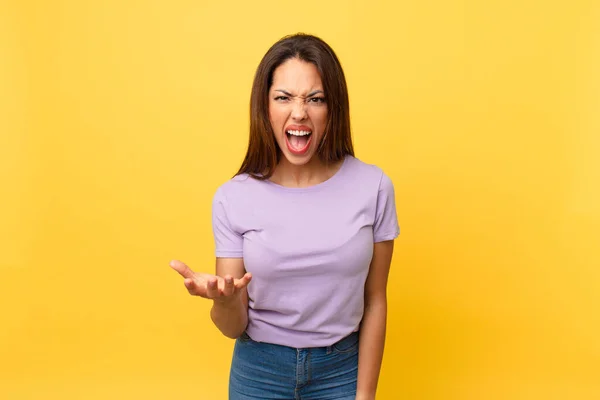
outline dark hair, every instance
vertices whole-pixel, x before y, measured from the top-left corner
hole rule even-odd
[[[272,84],[273,74],[276,68],[289,59],[297,58],[315,65],[321,78],[328,108],[328,116],[325,131],[317,153],[321,160],[326,163],[333,163],[343,159],[347,155],[354,155],[350,126],[348,90],[341,65],[332,48],[320,38],[310,35],[300,33],[282,38],[269,49],[262,59],[256,71],[253,83],[250,102],[250,132],[247,153],[237,174],[246,173],[258,179],[267,179],[272,175],[282,153],[276,142],[270,122],[268,94]]]

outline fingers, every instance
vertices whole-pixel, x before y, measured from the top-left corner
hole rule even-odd
[[[234,295],[238,291],[246,287],[252,278],[251,274],[247,273],[240,279],[235,279],[230,275],[225,275],[225,277],[213,276],[208,276],[205,282],[206,287],[204,291],[200,289],[197,282],[194,282],[197,291],[199,291],[201,296],[210,299],[216,299],[220,297],[228,297]]]
[[[213,299],[217,298],[221,296],[218,281],[214,278],[207,280],[202,280],[192,279],[188,278],[184,279],[184,284],[190,295],[199,296],[208,299]]]
[[[182,276],[185,278],[193,279],[194,275],[194,272],[185,264],[180,261],[176,260],[174,260],[170,262],[170,266]]]
[[[195,279],[191,279],[187,278],[185,279],[184,280],[184,285],[188,291],[189,294],[195,296],[206,297],[206,289],[205,285],[202,285],[198,283]]]
[[[247,286],[251,280],[252,279],[252,275],[250,273],[246,273],[241,279],[237,280],[235,280],[235,288],[239,290]]]
[[[230,274],[223,277],[213,275],[196,273],[181,261],[174,260],[170,262],[170,266],[184,278],[184,285],[190,294],[210,299],[215,299],[219,297],[228,297],[237,293],[237,291],[246,287],[252,279],[252,274],[246,273],[241,279],[234,279]]]
[[[224,282],[222,291],[222,295],[225,296],[229,296],[233,294],[235,290],[234,281],[234,280],[231,275],[225,275],[224,280]]]
[[[194,295],[197,294],[198,288],[193,279],[186,278],[185,280],[184,278],[184,285],[190,294]]]
[[[216,277],[211,277],[207,279],[206,297],[212,299],[216,298],[220,296],[219,289],[218,281]]]

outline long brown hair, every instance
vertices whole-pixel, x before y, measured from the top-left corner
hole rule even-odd
[[[256,70],[251,93],[250,106],[250,132],[247,153],[237,174],[246,173],[258,179],[267,179],[271,177],[282,153],[275,140],[269,118],[269,107],[268,94],[272,84],[273,73],[277,67],[289,59],[296,58],[315,65],[321,77],[328,107],[328,119],[322,140],[317,151],[318,157],[327,164],[342,160],[347,155],[354,155],[350,126],[349,107],[349,99],[345,76],[340,63],[332,48],[321,39],[315,36],[300,33],[282,38],[267,51]]]

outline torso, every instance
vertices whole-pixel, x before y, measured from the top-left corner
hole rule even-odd
[[[249,288],[249,324],[246,332],[255,340],[297,347],[311,347],[330,344],[357,330],[363,313],[364,286],[373,252],[373,230],[379,185],[382,173],[380,169],[348,156],[337,172],[325,182],[305,188],[287,188],[270,181],[260,181],[247,176],[239,176],[221,187],[228,203],[227,212],[231,227],[243,236],[243,257],[246,270],[254,275]]]

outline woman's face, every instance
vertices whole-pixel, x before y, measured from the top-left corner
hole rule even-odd
[[[315,65],[294,58],[288,60],[275,69],[269,95],[269,112],[270,122],[277,142],[284,156],[292,165],[303,165],[309,162],[316,151],[322,139],[327,121],[327,106],[320,76]]]

